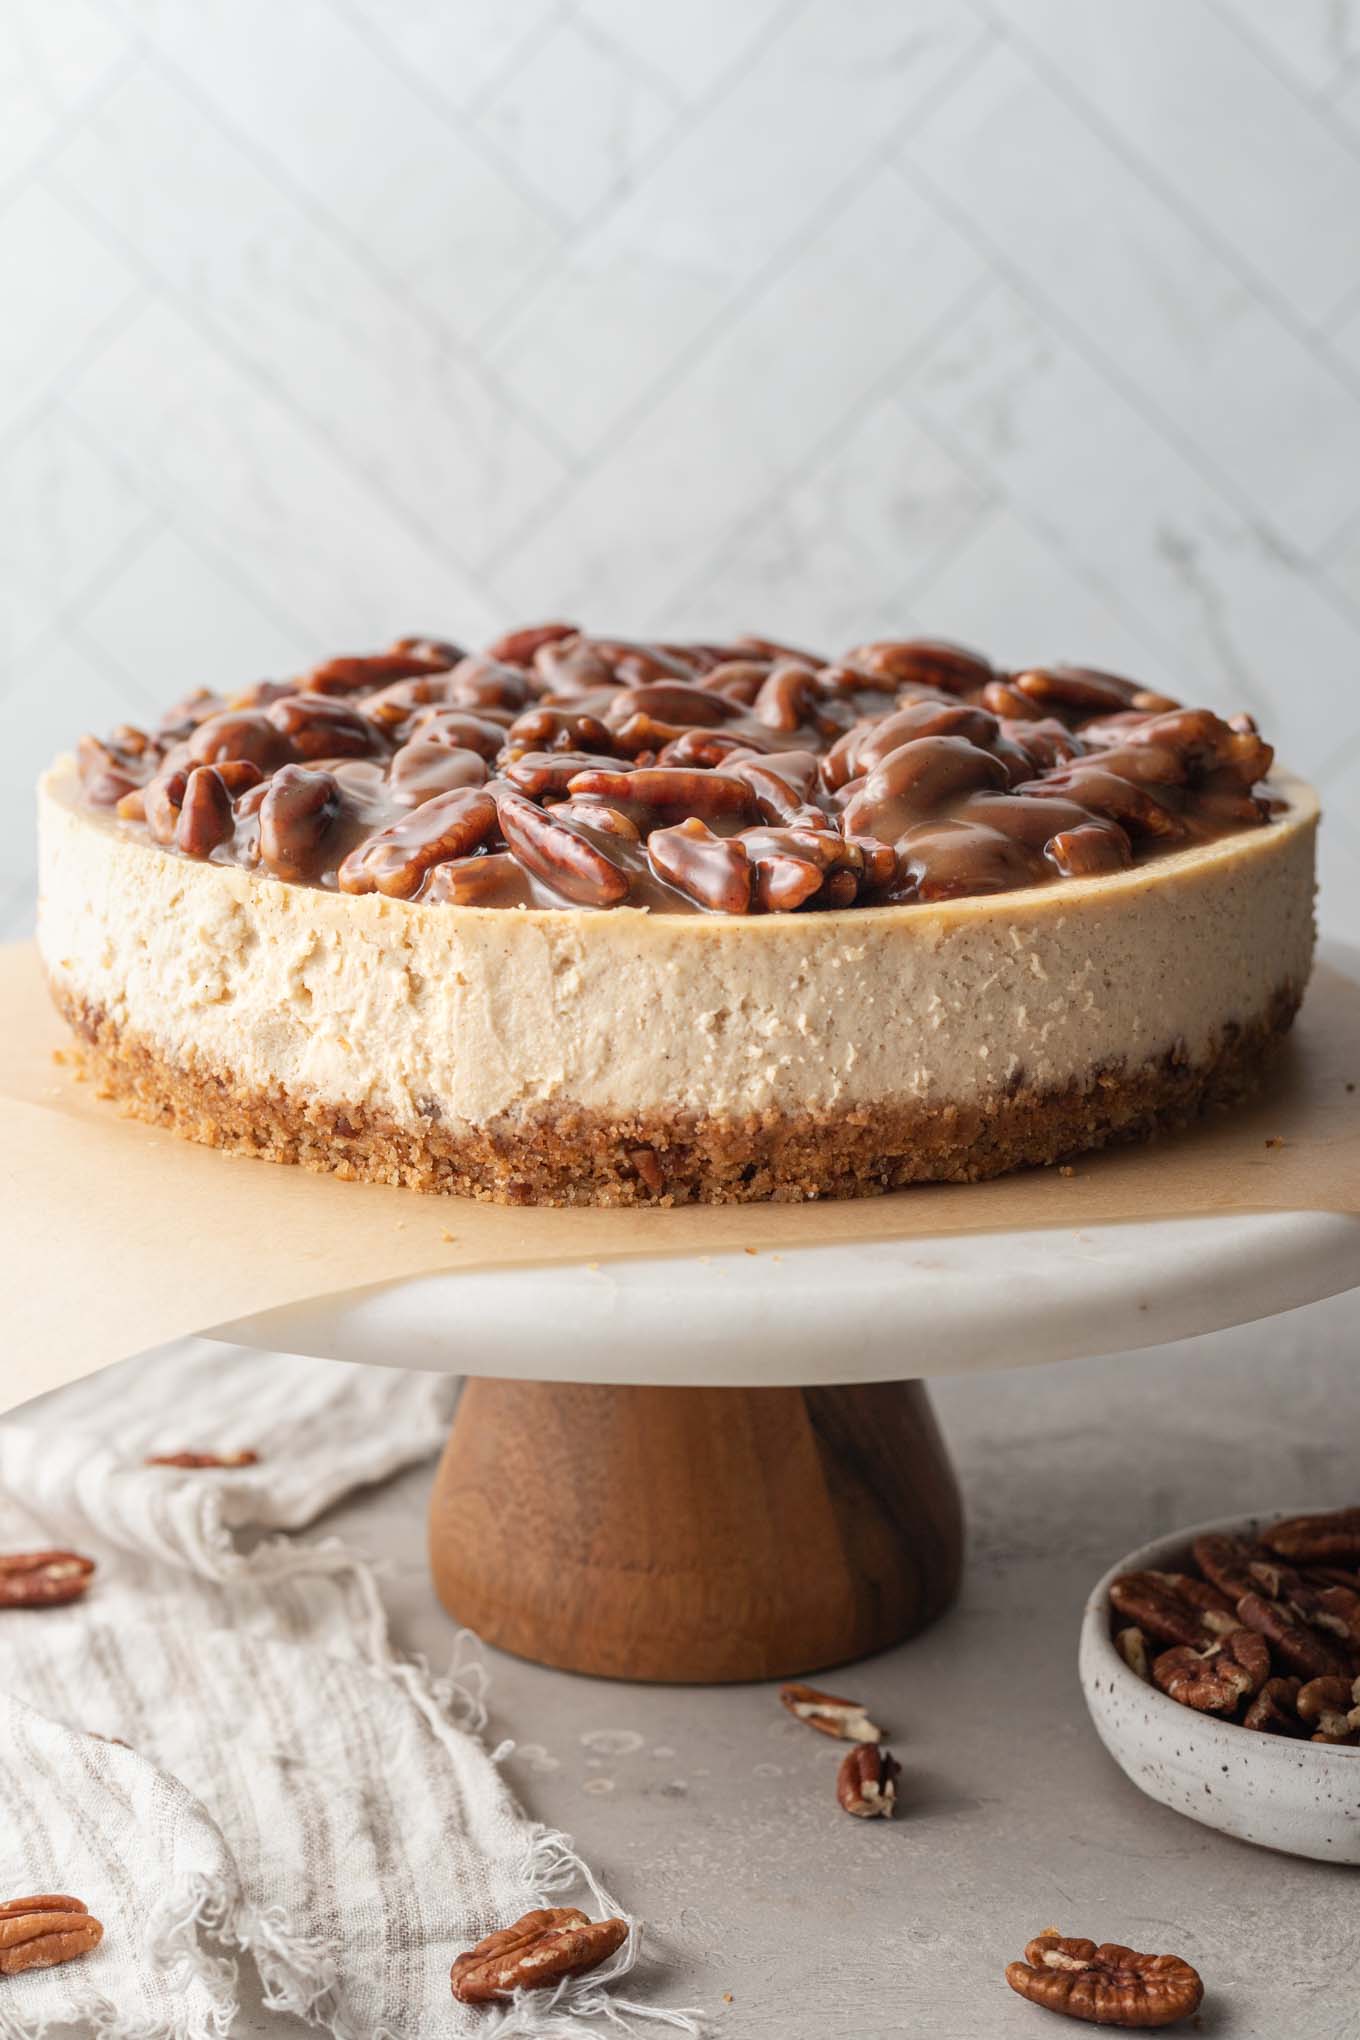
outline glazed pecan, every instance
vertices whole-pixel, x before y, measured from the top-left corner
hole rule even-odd
[[[486,2004],[508,1997],[518,1990],[550,1989],[566,1978],[592,1969],[623,1945],[629,1929],[619,1917],[593,1921],[576,1908],[546,1908],[527,1913],[511,1927],[490,1934],[455,1960],[451,1970],[452,1995],[463,2004]]]
[[[1181,1958],[1170,1955],[1148,1955],[1119,1944],[1096,1944],[1090,1940],[1065,1937],[1052,1927],[1027,1944],[1023,1961],[1009,1964],[1004,1975],[1011,1988],[1031,2002],[1055,2012],[1094,2024],[1139,2029],[1166,2027],[1195,2013],[1203,2000],[1203,1984],[1197,1972]]]
[[[294,757],[303,761],[373,755],[386,749],[375,720],[343,701],[316,694],[298,693],[276,700],[265,712],[268,722],[286,738]]]
[[[81,1901],[65,1895],[47,1894],[0,1903],[0,1975],[15,1976],[30,1971],[55,1967],[90,1953],[100,1942],[104,1929]]]
[[[1297,1704],[1302,1682],[1294,1677],[1272,1677],[1266,1681],[1243,1715],[1243,1726],[1263,1732],[1297,1738],[1307,1732],[1300,1718]]]
[[[1346,1565],[1360,1564],[1360,1507],[1348,1507],[1321,1514],[1300,1516],[1279,1521],[1261,1533],[1261,1541],[1281,1556],[1295,1563]]]
[[[38,1608],[72,1602],[84,1594],[96,1569],[94,1561],[75,1553],[61,1550],[41,1550],[36,1552],[0,1555],[0,1608]]]
[[[1248,1629],[1236,1629],[1220,1643],[1206,1648],[1179,1645],[1159,1655],[1152,1663],[1152,1681],[1175,1701],[1198,1711],[1224,1714],[1233,1713],[1243,1699],[1258,1693],[1269,1678],[1271,1667],[1270,1653],[1262,1637]]]
[[[674,826],[655,830],[647,841],[647,857],[656,874],[690,898],[713,911],[736,914],[749,912],[754,873],[740,840],[716,836],[696,817]]]
[[[1240,1626],[1231,1603],[1214,1588],[1187,1575],[1173,1572],[1145,1571],[1119,1575],[1110,1586],[1110,1600],[1121,1616],[1141,1627],[1148,1636],[1164,1643],[1200,1647],[1219,1640]]]
[[[176,847],[190,856],[205,858],[232,835],[234,825],[232,799],[219,769],[202,765],[187,773],[174,838]]]
[[[899,839],[907,829],[946,802],[976,790],[1006,787],[1010,782],[1003,762],[960,736],[939,735],[913,739],[895,749],[871,771],[846,802],[842,817],[847,834],[869,836],[888,843]]]
[[[907,641],[877,641],[857,647],[846,655],[844,664],[893,681],[938,689],[951,694],[967,694],[983,688],[994,676],[994,668],[981,655],[948,641],[923,639]]]
[[[390,761],[388,783],[394,800],[405,806],[417,806],[439,794],[485,784],[488,774],[486,761],[474,750],[448,747],[439,742],[411,741],[399,748]]]
[[[1253,1591],[1241,1597],[1237,1604],[1237,1617],[1242,1624],[1267,1639],[1277,1657],[1292,1672],[1308,1680],[1346,1669],[1346,1661],[1342,1653],[1312,1630],[1293,1620],[1287,1606]]]
[[[573,782],[583,774],[599,769],[622,775],[632,772],[630,764],[610,757],[563,751],[541,752],[528,751],[513,758],[504,766],[502,776],[519,792],[534,801],[562,800],[566,797]]]
[[[244,761],[267,773],[288,762],[294,753],[289,740],[269,718],[269,711],[238,711],[214,715],[198,725],[187,740],[188,757],[193,764],[220,765],[226,762]]]
[[[696,818],[705,821],[724,819],[738,826],[755,823],[760,819],[753,792],[742,780],[718,770],[705,771],[668,767],[644,768],[626,773],[615,766],[611,769],[586,769],[573,778],[568,789],[575,799],[600,799],[636,816],[645,831]]]
[[[363,692],[381,688],[391,683],[422,675],[446,671],[455,665],[463,655],[457,646],[442,641],[404,637],[390,651],[376,654],[333,658],[316,667],[302,682],[303,691],[325,694]]]
[[[479,846],[497,825],[497,806],[490,794],[483,789],[457,789],[424,802],[405,818],[375,832],[346,857],[338,870],[339,885],[343,891],[359,894],[376,891],[399,898],[411,898],[432,866],[466,855]]]
[[[862,1703],[824,1692],[804,1684],[790,1683],[781,1687],[779,1697],[784,1707],[798,1719],[829,1737],[863,1743],[879,1743],[882,1739],[882,1730],[871,1721]]]
[[[143,1463],[147,1466],[192,1470],[237,1470],[258,1464],[260,1455],[255,1450],[245,1449],[225,1453],[185,1450],[172,1453],[148,1456]]]
[[[487,647],[487,656],[499,662],[527,668],[532,665],[537,652],[543,647],[579,636],[578,626],[566,623],[552,622],[506,632]]]
[[[77,758],[81,786],[86,798],[95,805],[114,806],[129,794],[143,787],[155,770],[161,755],[160,746],[144,732],[130,725],[120,725],[105,741],[87,733],[78,740]]]
[[[438,904],[494,907],[533,905],[534,897],[531,882],[521,866],[509,852],[490,852],[438,864],[429,874],[421,890],[420,899]]]
[[[844,1811],[858,1818],[889,1817],[895,1812],[896,1782],[902,1768],[888,1751],[876,1742],[860,1742],[846,1754],[838,1770],[836,1793],[838,1803]]]
[[[301,883],[311,878],[320,867],[340,806],[340,786],[332,774],[296,765],[286,765],[270,778],[257,809],[260,857],[267,869],[280,878]]]
[[[558,819],[557,810],[544,810],[509,787],[495,796],[499,825],[509,850],[526,869],[564,897],[580,905],[604,908],[618,904],[627,896],[631,886],[627,872],[593,841],[578,822]]]

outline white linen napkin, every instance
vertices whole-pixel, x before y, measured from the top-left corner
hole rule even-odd
[[[267,2006],[295,2013],[342,2040],[425,2040],[463,2033],[559,2040],[637,2015],[697,2031],[691,2018],[624,2001],[610,1987],[637,1963],[637,1930],[599,1971],[489,2012],[457,2005],[448,1985],[451,1959],[486,1933],[564,1895],[590,1912],[620,1912],[562,1836],[523,1816],[478,1737],[485,1718],[473,1639],[461,1637],[444,1678],[392,1651],[374,1571],[334,1541],[304,1543],[288,1536],[342,1496],[435,1452],[447,1434],[453,1389],[448,1380],[184,1341],[33,1402],[0,1425],[0,1551],[58,1545],[99,1561],[89,1594],[64,1608],[0,1612],[0,1899],[51,1891],[78,1896],[106,1928],[100,1948],[76,1963],[0,1980],[0,2040],[38,2040],[67,2026],[101,2040],[218,2040],[236,2018],[240,1960],[255,1963]],[[229,1473],[146,1468],[146,1454],[185,1449],[259,1451],[260,1465]]]

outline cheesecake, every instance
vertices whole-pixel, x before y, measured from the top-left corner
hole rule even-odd
[[[863,644],[834,661],[763,638],[675,645],[597,638],[561,623],[512,632],[481,653],[423,638],[222,696],[199,690],[155,728],[87,737],[42,780],[39,942],[52,995],[102,1085],[131,1112],[205,1143],[355,1178],[518,1203],[717,1202],[861,1195],[928,1181],[973,1181],[1175,1126],[1254,1089],[1299,1005],[1312,963],[1316,799],[1282,773],[1252,719],[1187,707],[1117,675],[1066,665],[1001,670],[960,646],[925,640]]]

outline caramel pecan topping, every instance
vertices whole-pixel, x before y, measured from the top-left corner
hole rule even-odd
[[[1004,1975],[1011,1989],[1048,2010],[1098,2025],[1140,2029],[1160,2028],[1176,2023],[1197,2011],[1203,1999],[1203,1984],[1197,1972],[1181,1958],[1171,1955],[1147,1955],[1118,1944],[1101,1944],[1062,1936],[1052,1927],[1027,1944],[1024,1960],[1009,1964]]]
[[[59,1550],[44,1550],[30,1553],[0,1555],[0,1608],[34,1608],[70,1603],[84,1594],[95,1571],[95,1562],[76,1553]]]
[[[758,636],[684,645],[593,637],[564,622],[512,630],[478,653],[438,639],[402,638],[388,652],[332,659],[292,682],[260,681],[229,697],[194,689],[151,734],[127,727],[79,746],[84,797],[179,853],[256,866],[284,881],[482,906],[632,906],[655,912],[788,913],[963,897],[1106,876],[1189,843],[1270,823],[1272,806],[1256,792],[1273,759],[1250,716],[1223,719],[1096,669],[1052,664],[1001,672],[972,650],[935,640],[873,641],[835,661]],[[598,842],[589,803],[626,822],[649,851],[617,855]],[[443,831],[441,800],[476,795],[487,784],[491,800],[459,805],[460,826]],[[1337,1554],[1360,1558],[1360,1530],[1341,1524]],[[337,792],[286,775],[312,768],[333,778]],[[434,874],[471,859],[489,867],[436,881]],[[769,830],[798,831],[798,843],[772,843]],[[535,813],[501,800],[507,786]]]
[[[570,1976],[591,1970],[619,1948],[627,1937],[627,1924],[618,1918],[593,1921],[576,1908],[546,1908],[527,1913],[511,1927],[490,1934],[454,1961],[451,1972],[452,1995],[463,2004],[486,2004],[512,1995],[515,1991],[548,1989]]]
[[[104,1929],[80,1900],[65,1895],[47,1894],[0,1903],[0,1975],[15,1976],[28,1971],[58,1966],[91,1952],[100,1942]]]

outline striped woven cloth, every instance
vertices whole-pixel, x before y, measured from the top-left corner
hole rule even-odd
[[[54,1546],[86,1553],[99,1567],[83,1599],[42,1611],[0,1610],[0,1900],[49,1891],[76,1895],[106,1927],[95,1953],[59,1968],[0,1978],[0,2040],[41,2040],[66,2028],[104,2040],[214,2040],[233,2028],[242,1964],[255,1965],[264,2001],[344,2040],[415,2040],[469,2033],[558,2039],[644,2016],[695,2030],[690,2019],[626,2002],[612,1987],[637,1961],[637,1930],[600,1971],[488,2013],[456,2005],[448,1981],[453,1955],[545,1901],[617,1913],[564,1836],[526,1819],[479,1739],[484,1717],[474,1645],[460,1638],[452,1670],[440,1678],[392,1650],[374,1571],[340,1544],[295,1535],[341,1497],[434,1453],[449,1427],[450,1384],[441,1379],[184,1341],[32,1403],[0,1424],[0,1552]],[[260,1450],[261,1464],[225,1473],[146,1467],[147,1455],[187,1448]]]

